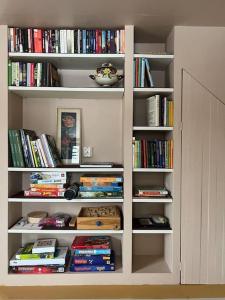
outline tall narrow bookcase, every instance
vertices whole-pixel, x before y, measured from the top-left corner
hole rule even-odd
[[[136,43],[134,37],[134,26],[125,26],[125,54],[64,54],[8,53],[7,26],[0,26],[0,98],[1,102],[0,119],[1,128],[0,132],[1,146],[0,153],[1,197],[0,210],[2,225],[0,230],[2,239],[1,248],[2,265],[1,272],[1,284],[8,285],[44,285],[151,284],[172,284],[179,283],[179,257],[180,251],[179,230],[179,168],[180,162],[179,149],[180,145],[179,116],[179,107],[176,103],[175,83],[173,82],[174,62],[175,58],[173,52],[173,37],[172,33],[164,44],[154,44]],[[56,112],[58,107],[67,108],[80,108],[82,115],[82,146],[91,145],[94,149],[94,155],[90,161],[114,161],[121,164],[122,168],[106,169],[59,168],[68,172],[72,172],[74,180],[78,180],[80,175],[86,173],[110,173],[124,175],[124,197],[120,199],[76,199],[72,201],[47,199],[33,200],[14,195],[27,187],[30,172],[38,169],[26,168],[13,168],[8,166],[8,128],[27,128],[34,129],[38,134],[44,132],[56,136]],[[116,271],[107,273],[70,273],[28,276],[8,273],[8,261],[20,246],[41,237],[56,237],[61,244],[69,246],[76,235],[82,234],[92,235],[107,234],[112,236],[113,246],[117,255]],[[91,205],[97,206],[106,203],[114,203],[122,208],[123,216],[123,229],[119,231],[81,231],[77,230],[63,231],[38,231],[18,231],[10,227],[21,217],[34,210],[47,210],[50,214],[58,211],[69,212],[77,215],[81,207]],[[53,62],[60,71],[63,87],[55,88],[8,87],[8,57],[12,60],[37,61],[46,61]],[[174,169],[133,169],[132,156],[132,136],[161,137],[172,137],[174,141]],[[175,117],[174,128],[148,128],[143,120],[145,116],[144,99],[154,94],[169,95],[174,98],[175,106]],[[124,69],[125,75],[124,84],[118,87],[106,88],[97,87],[88,78],[95,68],[105,62],[111,62],[119,69]],[[164,214],[170,218],[172,230],[168,231],[140,231],[132,229],[132,217],[146,212]],[[156,88],[133,88],[133,59],[138,56],[147,57],[152,61],[153,75],[156,79]],[[172,197],[161,201],[154,199],[149,200],[137,199],[133,196],[133,187],[140,182],[148,182],[166,185],[171,192]]]

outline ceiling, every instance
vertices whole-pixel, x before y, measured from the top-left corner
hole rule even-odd
[[[121,27],[126,24],[135,24],[135,41],[142,42],[152,41],[159,42],[163,41],[174,25],[203,26],[225,26],[225,0],[0,0],[0,24],[7,24],[11,26],[18,26],[69,27]]]

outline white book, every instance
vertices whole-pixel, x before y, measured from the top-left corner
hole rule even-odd
[[[32,253],[44,253],[55,252],[56,244],[56,239],[52,238],[48,238],[50,239],[40,239],[36,240],[32,249]]]
[[[163,99],[164,113],[164,118],[163,122],[164,126],[167,126],[167,97],[164,97]]]
[[[71,30],[66,30],[66,39],[67,49],[67,53],[70,54],[71,52]]]
[[[75,53],[74,44],[74,30],[70,30],[71,42],[71,53],[74,54]]]
[[[46,167],[43,157],[40,146],[40,139],[37,139],[36,141],[36,145],[40,159],[42,168],[43,167]]]
[[[63,41],[64,35],[63,30],[60,30],[60,53],[64,53],[64,48]]]
[[[146,99],[147,101],[147,118],[148,126],[156,127],[159,126],[159,111],[160,97],[159,95],[155,95],[155,96],[150,97]]]
[[[116,44],[116,53],[120,53],[120,31],[118,30],[116,30],[116,40],[115,38]]]
[[[38,144],[41,154],[44,164],[44,167],[48,167],[48,163],[45,155],[44,150],[42,146],[41,140],[39,139],[37,140]]]
[[[66,261],[67,251],[68,253],[68,247],[57,247],[56,250],[55,256],[54,258],[50,258],[32,259],[25,259],[27,260],[16,259],[16,254],[12,257],[9,264],[11,267],[18,266],[34,266],[43,265],[65,265]]]
[[[78,51],[76,52],[80,53],[80,43],[81,35],[81,31],[82,30],[78,29],[77,38],[77,47]]]
[[[67,30],[63,30],[63,39],[64,49],[64,53],[67,54],[68,53],[67,44]]]

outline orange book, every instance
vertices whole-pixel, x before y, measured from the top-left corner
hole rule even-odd
[[[42,53],[42,30],[40,29],[35,29],[33,30],[34,32],[34,49],[35,53]]]

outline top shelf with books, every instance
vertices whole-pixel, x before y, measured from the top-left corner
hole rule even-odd
[[[36,62],[40,62],[47,61],[51,63],[59,69],[67,69],[88,70],[95,69],[96,67],[108,62],[112,63],[114,65],[119,69],[123,69],[125,54],[105,53],[98,54],[90,53],[86,54],[78,53],[71,54],[55,53],[31,53],[9,52],[9,59],[12,61]]]

